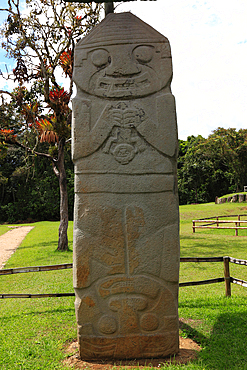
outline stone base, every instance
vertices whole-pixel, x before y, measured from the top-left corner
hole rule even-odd
[[[151,358],[164,357],[178,353],[179,347],[179,336],[178,332],[169,332],[164,334],[150,335],[137,335],[111,338],[97,337],[87,337],[79,336],[79,354],[81,358],[85,360],[94,359],[117,359],[121,360],[130,359]]]

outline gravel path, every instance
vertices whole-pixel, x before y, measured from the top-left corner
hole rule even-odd
[[[20,226],[22,227],[17,227],[12,229],[4,234],[0,236],[0,269],[4,268],[4,266],[7,261],[15,251],[24,239],[29,232],[35,227],[32,226]]]

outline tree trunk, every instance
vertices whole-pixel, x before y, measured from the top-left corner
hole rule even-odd
[[[64,162],[64,141],[59,142],[59,151],[58,162],[57,160],[56,166],[59,172],[58,179],[59,179],[60,197],[60,216],[59,237],[57,250],[63,251],[67,251],[68,249],[68,239],[67,235],[68,223],[68,200],[67,187],[66,174]]]

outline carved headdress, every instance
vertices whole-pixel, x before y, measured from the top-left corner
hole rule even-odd
[[[105,46],[115,44],[129,44],[133,43],[135,44],[148,42],[149,43],[158,43],[167,44],[166,47],[167,52],[165,57],[170,57],[170,50],[169,43],[168,39],[153,28],[131,13],[129,11],[124,13],[112,13],[108,14],[106,18],[98,25],[86,36],[78,43],[76,48],[90,48],[105,45]]]

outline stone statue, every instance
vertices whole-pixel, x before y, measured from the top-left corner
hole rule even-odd
[[[170,87],[172,76],[172,64],[169,42],[165,37],[131,13],[111,13],[83,39],[76,45],[74,67],[74,78],[77,88],[77,94],[73,101],[72,151],[75,170],[74,264],[74,284],[76,295],[76,314],[78,326],[79,354],[83,359],[108,358],[123,359],[159,357],[176,353],[178,349],[178,287],[179,265],[179,222],[176,172],[177,138],[175,103]]]

